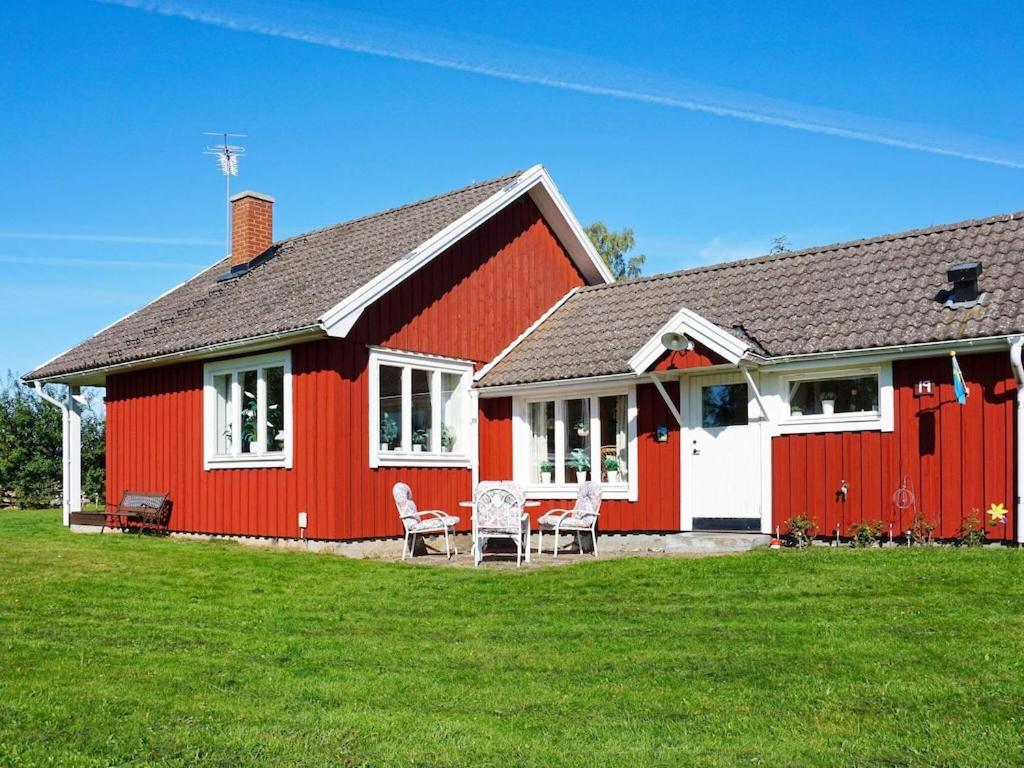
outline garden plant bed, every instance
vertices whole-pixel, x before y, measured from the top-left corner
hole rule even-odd
[[[59,512],[3,512],[0,522],[0,765],[308,766],[583,765],[1021,765],[1024,755],[1020,726],[1024,670],[1024,553],[1011,548],[962,550],[946,548],[764,550],[713,559],[624,557],[531,571],[423,567],[154,537],[76,535],[61,528]]]

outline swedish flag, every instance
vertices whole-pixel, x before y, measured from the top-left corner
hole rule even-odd
[[[952,363],[952,372],[954,391],[958,403],[962,405],[966,403],[969,392],[963,375],[958,362],[955,351],[950,352]]]

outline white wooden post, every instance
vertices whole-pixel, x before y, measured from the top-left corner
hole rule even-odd
[[[69,385],[66,398],[66,407],[63,411],[63,521],[65,526],[69,526],[71,513],[80,512],[82,492],[81,479],[81,417],[82,405],[75,399],[80,393],[80,387]]]
[[[37,394],[45,401],[60,409],[62,416],[62,500],[63,524],[69,527],[71,513],[81,511],[81,406],[74,398],[80,394],[79,387],[68,386],[67,393],[63,399],[59,400],[47,394],[41,382],[37,381],[35,387]]]

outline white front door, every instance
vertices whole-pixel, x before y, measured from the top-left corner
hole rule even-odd
[[[752,393],[741,373],[715,374],[690,378],[686,437],[682,448],[685,467],[682,501],[687,507],[682,515],[684,522],[688,519],[692,530],[760,531],[761,527],[761,452],[760,430],[756,419],[757,407]]]

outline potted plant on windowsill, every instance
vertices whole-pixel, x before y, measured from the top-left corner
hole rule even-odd
[[[554,466],[552,462],[548,460],[540,461],[539,470],[540,468],[541,482],[544,484],[550,484],[552,481],[552,474]]]
[[[418,429],[413,432],[412,438],[413,450],[415,452],[422,452],[426,450],[426,447],[429,441],[429,431],[425,429]]]
[[[399,430],[398,425],[392,416],[388,413],[384,413],[381,418],[380,425],[380,450],[383,452],[389,451],[392,445],[398,437]]]
[[[833,415],[836,396],[834,390],[828,389],[823,389],[819,396],[822,414],[827,415]]]
[[[575,470],[578,483],[586,482],[589,471],[591,467],[589,455],[585,449],[580,448],[576,448],[571,451],[569,459],[567,463],[569,467]]]
[[[618,483],[619,479],[620,461],[614,456],[606,456],[603,461],[606,477],[606,481],[609,483]]]
[[[450,453],[453,451],[455,440],[455,434],[449,429],[447,425],[442,425],[441,438],[441,445],[442,451]]]
[[[574,427],[577,433],[577,435],[584,438],[588,436],[590,432],[589,425],[586,421],[580,420],[575,423]]]

